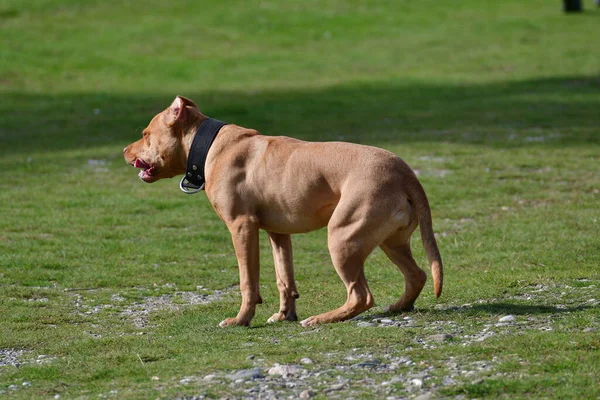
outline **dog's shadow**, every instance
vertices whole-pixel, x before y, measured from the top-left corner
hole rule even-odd
[[[393,313],[381,308],[377,308],[368,313],[362,314],[352,319],[355,321],[361,321],[385,318],[395,319],[421,315],[446,318],[454,314],[459,313],[464,316],[481,316],[481,314],[500,315],[543,315],[562,314],[583,311],[599,307],[597,306],[583,304],[571,306],[555,305],[532,305],[503,302],[496,303],[492,303],[472,304],[460,306],[455,306],[451,305],[439,307],[421,308],[417,307],[413,311],[409,311],[401,313]]]
[[[546,305],[534,305],[516,304],[504,302],[497,303],[476,304],[471,307],[474,312],[483,312],[491,314],[502,314],[525,315],[555,314],[582,311],[593,308],[593,306],[587,305],[564,306]]]

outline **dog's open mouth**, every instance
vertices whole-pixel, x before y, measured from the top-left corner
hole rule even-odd
[[[138,174],[139,178],[144,181],[146,182],[150,182],[154,180],[154,175],[156,170],[155,167],[138,158],[134,162],[133,166],[136,168],[142,168],[142,169]]]

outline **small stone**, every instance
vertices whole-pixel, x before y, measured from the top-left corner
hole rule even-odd
[[[157,376],[152,376],[151,380],[153,381],[157,381],[161,379]]]
[[[381,363],[382,362],[376,359],[375,359],[373,360],[364,361],[353,365],[353,367],[362,368],[374,368],[380,365]]]
[[[514,322],[516,318],[515,317],[514,315],[508,315],[499,319],[498,322],[502,323],[507,322]]]
[[[22,383],[23,388],[24,387],[29,387],[31,386],[31,382],[26,382],[28,381]]]
[[[207,374],[209,375],[204,376],[203,380],[206,381],[211,381],[217,376],[214,374]]]
[[[382,319],[379,321],[383,324],[388,324],[386,325],[393,324],[395,321],[391,319],[390,319]]]
[[[17,390],[18,388],[18,386],[13,384],[14,385],[9,385],[8,388],[10,390]]]
[[[301,368],[293,365],[276,365],[274,366],[267,371],[268,375],[280,375],[285,377],[287,376],[296,375],[300,374],[304,372],[304,369]]]
[[[183,385],[186,385],[196,380],[196,377],[192,376],[187,376],[189,377],[185,377],[179,380],[179,383]]]
[[[490,367],[490,363],[487,361],[475,361],[471,363],[473,366],[479,370],[484,370]]]
[[[481,342],[495,335],[495,333],[493,332],[486,332],[485,334],[480,337],[479,337],[474,341]]]
[[[310,398],[314,396],[314,394],[310,389],[309,391],[308,389],[303,391],[299,394],[299,398],[302,399],[306,399]]]
[[[328,392],[341,390],[344,388],[345,384],[341,383],[337,384],[334,384],[330,387],[327,389],[325,389],[325,392]]]
[[[431,335],[426,337],[426,339],[433,341],[439,342],[443,342],[447,340],[449,340],[453,338],[453,336],[449,334],[434,334],[436,335]]]
[[[240,380],[242,381],[250,379],[256,379],[263,378],[264,374],[260,368],[241,370],[231,374],[225,376],[230,380],[234,382]]]
[[[423,380],[416,378],[409,380],[409,384],[411,385],[419,388],[423,386]]]
[[[357,327],[375,327],[379,325],[377,323],[361,321],[357,323]]]
[[[111,297],[111,301],[118,302],[122,302],[126,299],[119,294],[113,294]]]
[[[299,361],[303,364],[313,364],[313,360],[309,358],[303,358]]]
[[[433,393],[431,392],[427,393],[425,393],[414,398],[414,400],[429,400],[433,398]]]
[[[442,385],[445,386],[455,385],[456,384],[456,380],[450,377],[444,377],[442,381]]]

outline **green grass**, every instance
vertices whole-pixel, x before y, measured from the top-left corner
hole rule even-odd
[[[315,372],[353,363],[347,360],[355,348],[380,358],[387,354],[410,357],[415,363],[398,371],[402,375],[431,370],[421,392],[412,390],[402,383],[390,384],[385,395],[404,397],[431,390],[440,396],[597,399],[600,351],[600,222],[600,59],[597,52],[600,12],[590,8],[582,15],[563,15],[558,2],[509,0],[489,2],[401,1],[236,1],[218,2],[2,0],[0,12],[0,348],[25,350],[21,367],[0,366],[0,390],[14,398],[51,397],[59,393],[63,398],[169,398],[203,393],[215,397],[241,395],[225,381],[180,385],[181,378],[313,359]],[[356,327],[356,321],[326,326],[309,334],[297,324],[266,325],[265,320],[278,308],[278,297],[266,235],[261,236],[262,297],[252,329],[218,329],[218,321],[236,314],[240,297],[228,288],[238,283],[236,262],[228,233],[203,194],[184,197],[174,179],[146,186],[122,160],[121,149],[136,138],[153,115],[166,107],[177,93],[194,99],[207,115],[275,135],[283,134],[309,140],[343,140],[380,146],[395,152],[417,170],[430,200],[445,267],[444,295],[436,301],[429,282],[412,315],[416,326],[399,329]],[[344,301],[344,288],[330,265],[324,230],[293,237],[301,318],[332,309]],[[122,311],[151,297],[180,292],[205,293],[226,289],[223,299],[207,305],[171,307],[149,314],[147,326],[139,328]],[[370,256],[366,271],[378,307],[367,314],[373,318],[400,295],[404,281],[381,251]],[[484,359],[494,367],[444,386],[452,361],[463,368]],[[395,374],[370,370],[324,374],[322,382],[334,383],[336,374],[388,382]],[[351,383],[339,396],[381,397],[364,385]],[[417,339],[448,331],[455,338],[430,348]],[[463,346],[467,336],[483,331],[487,323],[497,333],[489,339]],[[493,327],[499,316],[515,314],[518,324],[505,329]],[[412,245],[419,264],[426,266],[422,249],[417,237]]]

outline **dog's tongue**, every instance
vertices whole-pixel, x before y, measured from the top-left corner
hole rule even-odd
[[[147,163],[140,159],[136,159],[134,165],[135,168],[141,168],[146,169],[150,168],[150,164],[149,166]]]

